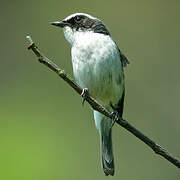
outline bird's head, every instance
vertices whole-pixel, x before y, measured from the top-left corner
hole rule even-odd
[[[76,37],[76,34],[79,33],[87,32],[100,33],[107,35],[110,35],[109,32],[105,26],[102,22],[102,21],[97,18],[94,17],[90,15],[83,13],[75,13],[65,18],[64,20],[60,21],[52,22],[51,24],[55,26],[63,28],[65,36],[65,37],[70,44],[72,45]]]

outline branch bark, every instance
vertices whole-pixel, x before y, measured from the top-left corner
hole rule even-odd
[[[147,145],[157,154],[163,157],[173,164],[177,167],[180,168],[180,160],[172,155],[167,150],[163,148],[145,135],[129,123],[124,119],[115,117],[115,116],[116,115],[109,111],[95,100],[95,99],[88,94],[86,96],[86,100],[90,105],[93,109],[103,114],[113,120],[116,119],[116,123],[121,126],[134,135],[143,142]],[[43,64],[49,68],[53,71],[57,73],[59,77],[60,77],[65,81],[80,95],[82,94],[83,90],[83,89],[74,82],[72,78],[67,75],[64,70],[60,69],[57,65],[50,60],[41,53],[38,48],[32,40],[30,36],[28,36],[26,37],[29,42],[30,45],[29,45],[28,49],[31,49],[37,57],[39,61],[39,62]]]

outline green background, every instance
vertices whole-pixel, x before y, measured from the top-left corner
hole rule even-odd
[[[1,40],[0,57],[0,180],[41,180],[76,179],[80,180],[105,179],[113,177],[105,177],[101,168],[99,142],[99,136],[94,124],[92,111],[88,105],[81,107],[81,98],[64,82],[48,69],[37,62],[36,58],[32,52],[27,50],[26,35],[31,35],[44,54],[49,57],[68,73],[72,75],[72,71],[69,45],[66,41],[61,30],[50,25],[49,22],[59,20],[74,12],[85,12],[98,17],[105,23],[124,54],[128,57],[131,63],[125,71],[126,79],[126,93],[124,118],[140,130],[167,149],[173,154],[180,157],[180,122],[179,118],[180,98],[180,70],[180,0],[174,0],[140,0],[135,1],[129,0],[112,1],[94,0],[61,0],[57,1],[53,0],[25,0],[1,1],[0,12],[0,34]],[[179,169],[174,166],[160,156],[156,155],[144,144],[128,132],[116,124],[113,128],[113,137],[116,171],[113,179],[129,180],[134,179],[138,180],[145,179],[175,180],[180,179]]]

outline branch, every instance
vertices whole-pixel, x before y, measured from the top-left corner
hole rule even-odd
[[[161,147],[161,146],[157,144],[152,140],[146,136],[141,132],[125,120],[120,117],[117,120],[117,116],[116,118],[115,114],[109,111],[88,94],[86,96],[86,100],[90,105],[93,109],[103,114],[113,120],[116,119],[116,123],[124,128],[128,131],[130,132],[147,145],[157,154],[158,154],[166,159],[177,167],[180,168],[180,160],[172,155],[165,149]],[[59,77],[60,77],[65,81],[80,95],[82,94],[83,90],[83,89],[74,82],[67,74],[54,63],[42,54],[38,49],[38,48],[32,40],[30,36],[28,36],[26,37],[30,44],[28,48],[29,49],[31,49],[37,57],[38,58],[39,62],[43,64],[49,68],[53,71],[57,73]]]

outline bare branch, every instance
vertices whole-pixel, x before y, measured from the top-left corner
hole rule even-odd
[[[87,93],[86,100],[94,110],[95,110],[114,120],[115,118],[117,119],[116,122],[118,124],[134,135],[139,139],[149,146],[156,154],[158,154],[166,159],[177,167],[180,168],[180,160],[172,155],[165,149],[160,146],[153,141],[142,133],[129,123],[125,120],[119,117],[118,120],[113,113],[109,111],[88,94]],[[52,70],[57,73],[59,77],[60,77],[65,81],[80,95],[82,94],[83,90],[83,89],[74,82],[67,74],[54,63],[46,57],[40,52],[35,44],[32,40],[30,36],[28,36],[26,37],[30,44],[28,48],[29,49],[31,49],[37,57],[40,63],[44,64],[45,65]]]

